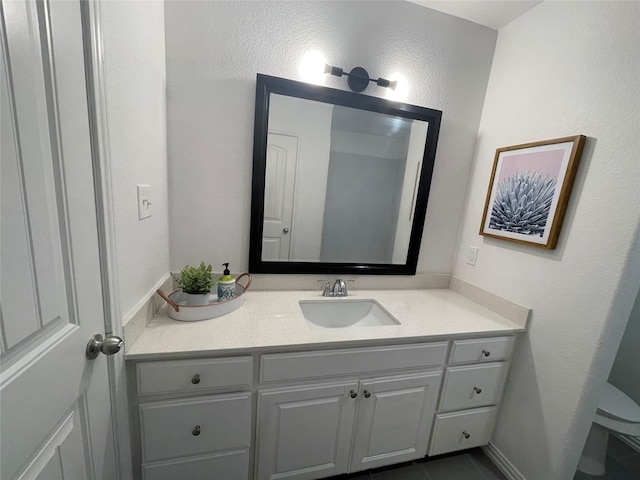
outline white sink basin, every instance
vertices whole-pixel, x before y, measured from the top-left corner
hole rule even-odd
[[[376,301],[367,299],[359,300],[341,299],[339,300],[299,301],[300,308],[308,324],[311,328],[339,328],[396,325],[400,323]]]

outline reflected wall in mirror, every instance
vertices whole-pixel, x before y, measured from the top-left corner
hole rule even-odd
[[[415,274],[431,179],[441,115],[439,111],[259,74],[257,80],[250,252],[250,271],[257,273],[304,273]]]

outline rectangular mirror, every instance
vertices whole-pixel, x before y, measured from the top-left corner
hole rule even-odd
[[[252,195],[252,207],[249,270],[254,273],[415,274],[432,175],[441,115],[440,111],[389,101],[384,99],[258,74],[257,80]]]

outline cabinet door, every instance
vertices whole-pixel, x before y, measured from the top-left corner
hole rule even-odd
[[[257,480],[282,479],[310,480],[345,473],[348,468],[350,446],[353,428],[357,398],[351,398],[351,391],[357,391],[357,381],[323,384],[259,391],[258,420],[258,445]]]
[[[356,429],[356,434],[350,471],[353,472],[425,457],[441,380],[441,372],[434,372],[375,379],[361,382],[360,404]]]

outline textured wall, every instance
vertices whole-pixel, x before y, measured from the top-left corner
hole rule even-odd
[[[119,295],[121,313],[124,317],[156,284],[169,271],[168,209],[165,72],[164,5],[162,1],[130,1],[126,2],[101,2],[103,32],[105,74],[109,133]],[[152,217],[138,221],[137,184],[150,184],[152,188]]]
[[[500,31],[479,132],[476,154],[454,274],[464,280],[533,309],[530,332],[519,342],[493,442],[529,480],[564,480],[572,478],[597,402],[598,388],[607,377],[640,283],[638,252],[629,257],[640,219],[640,83],[640,4],[633,2],[544,2]],[[589,136],[556,250],[548,251],[477,236],[496,147],[577,134]],[[475,268],[465,264],[467,245],[481,247]]]
[[[388,76],[398,70],[408,78],[411,87],[406,102],[443,110],[443,120],[429,206],[418,268],[419,272],[450,272],[451,268],[480,115],[497,33],[493,30],[405,2],[197,2],[177,1],[165,5],[167,66],[168,140],[170,179],[170,265],[173,270],[201,260],[217,265],[229,260],[234,271],[245,270],[248,264],[251,167],[253,143],[255,76],[260,73],[295,79],[300,59],[307,50],[316,49],[323,51],[329,62],[347,68],[363,66],[374,76]],[[331,77],[326,85],[347,90],[345,79]],[[383,90],[373,86],[366,92],[371,95],[385,95]]]

